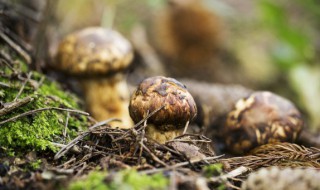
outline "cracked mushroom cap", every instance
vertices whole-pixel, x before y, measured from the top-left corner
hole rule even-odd
[[[196,116],[197,110],[195,102],[193,98],[184,85],[174,79],[160,76],[148,78],[142,81],[136,90],[131,97],[129,108],[129,112],[131,117],[136,124],[148,115],[147,114],[152,112],[164,106],[164,107],[148,119],[148,124],[154,124],[159,130],[168,131],[183,128],[188,120],[190,121]]]
[[[288,100],[273,93],[264,91],[265,92],[255,92],[247,98],[239,100],[232,111],[228,114],[225,125],[223,129],[223,136],[225,137],[226,147],[232,152],[238,154],[243,154],[260,145],[275,142],[292,142],[296,140],[303,127],[303,121],[300,113],[294,105]]]
[[[70,34],[63,39],[59,45],[56,60],[56,64],[54,67],[64,72],[77,76],[89,76],[106,75],[125,70],[130,64],[133,57],[132,45],[124,37],[114,30],[97,27],[90,27]]]

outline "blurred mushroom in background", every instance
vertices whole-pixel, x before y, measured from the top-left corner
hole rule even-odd
[[[168,0],[167,5],[164,9],[161,14],[157,15],[153,33],[153,40],[160,53],[164,58],[164,62],[170,73],[169,74],[174,77],[188,77],[200,80],[213,81],[217,79],[217,77],[214,72],[216,71],[218,66],[217,59],[218,55],[221,50],[222,42],[222,35],[223,31],[222,24],[218,16],[204,6],[202,1],[194,0]]]
[[[189,78],[197,80],[210,82],[231,83],[250,84],[253,82],[243,75],[244,71],[237,57],[227,47],[228,36],[223,19],[211,9],[209,9],[205,1],[191,0],[168,0],[167,5],[161,14],[157,15],[153,30],[154,35],[152,35],[153,41],[168,71],[170,76],[180,78]]]
[[[159,48],[164,55],[171,58],[175,61],[180,61],[182,62],[187,61],[186,65],[191,64],[195,64],[203,62],[210,61],[221,46],[223,29],[221,25],[222,23],[216,14],[204,6],[202,1],[194,0],[167,0],[167,6],[162,15],[159,15],[159,25],[155,25],[155,39]],[[190,67],[195,67],[199,65],[190,65]]]
[[[233,110],[228,113],[225,123],[222,129],[222,136],[225,141],[227,149],[231,152],[237,154],[244,154],[256,147],[262,145],[269,143],[282,142],[294,142],[298,137],[303,127],[304,123],[301,115],[293,103],[288,100],[273,93],[265,91],[251,93],[249,97],[238,100]]]
[[[320,185],[320,173],[318,170],[310,168],[291,168],[287,167],[283,168],[278,167],[262,168],[255,172],[251,173],[247,179],[243,183],[240,190],[266,190],[270,189],[283,190],[315,190],[319,189]]]
[[[117,118],[122,120],[121,128],[128,128],[132,127],[132,122],[128,112],[129,98],[130,94],[126,83],[125,76],[126,71],[131,62],[133,57],[132,46],[123,36],[114,30],[97,27],[90,27],[67,35],[60,43],[55,63],[53,66],[56,69],[76,77],[80,81],[83,91],[87,109],[92,116],[99,121],[111,118]],[[115,127],[120,125],[111,125]]]

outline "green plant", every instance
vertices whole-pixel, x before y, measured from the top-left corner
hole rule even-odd
[[[259,5],[260,5],[261,20],[268,29],[272,31],[276,38],[277,39],[274,44],[271,50],[272,56],[280,68],[285,70],[290,69],[302,63],[304,64],[313,58],[314,52],[311,41],[310,36],[308,36],[307,32],[302,30],[297,26],[290,22],[290,17],[281,3],[271,0],[261,0]]]
[[[223,165],[220,163],[215,163],[217,164],[212,164],[208,165],[203,168],[204,175],[207,177],[217,176],[222,174],[223,170]]]
[[[134,170],[124,170],[117,173],[111,174],[106,173],[108,172],[96,171],[90,172],[88,176],[84,179],[74,181],[69,185],[68,190],[98,190],[102,189],[107,190],[115,190],[120,189],[137,190],[162,189],[166,189],[168,184],[168,180],[164,176],[160,174],[148,175],[140,174]]]
[[[52,143],[63,143],[69,139],[74,138],[82,128],[88,126],[86,117],[82,116],[78,114],[70,113],[70,116],[64,111],[48,109],[48,110],[41,111],[10,121],[0,124],[0,146],[7,150],[7,153],[13,154],[15,152],[24,152],[33,149],[37,151],[46,150],[56,151],[59,149]],[[15,76],[15,72],[19,72],[19,75],[24,76],[28,74],[20,68],[25,68],[25,64],[21,63],[16,65],[13,71],[4,66],[4,71],[0,76],[0,82],[9,86],[0,90],[1,102],[5,105],[13,104],[17,101],[14,101],[21,90],[21,93],[17,99],[18,100],[29,97],[33,100],[12,110],[7,113],[0,116],[0,122],[3,122],[9,119],[22,114],[42,108],[52,108],[50,107],[60,108],[79,109],[76,97],[68,92],[64,92],[57,83],[49,80],[42,74],[35,72],[31,72],[30,78],[23,87],[24,81]],[[63,132],[65,128],[67,118],[68,116],[67,136],[63,138]],[[38,81],[43,81],[42,83]]]
[[[106,177],[106,172],[93,171],[89,173],[89,175],[85,178],[87,179],[75,181],[70,184],[68,188],[68,190],[107,190],[111,189],[109,187],[104,181]]]

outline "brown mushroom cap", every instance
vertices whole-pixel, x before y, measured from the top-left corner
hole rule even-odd
[[[289,101],[277,95],[270,92],[256,92],[247,98],[239,100],[236,104],[234,109],[228,114],[223,131],[223,135],[225,138],[226,145],[229,150],[234,153],[241,154],[246,152],[260,145],[275,142],[291,142],[295,141],[302,129],[303,125],[303,121],[300,113],[294,105]]]
[[[91,27],[73,33],[65,37],[59,45],[56,60],[56,64],[54,67],[62,71],[73,75],[88,76],[106,75],[114,73],[118,71],[125,70],[129,65],[133,57],[132,46],[126,39],[117,32],[113,30],[97,27]]]
[[[160,110],[148,119],[148,124],[153,124],[160,130],[166,131],[170,130],[179,129],[184,127],[187,121],[191,121],[196,115],[197,111],[195,102],[193,98],[184,85],[174,79],[160,76],[148,78],[142,81],[136,90],[131,97],[129,108],[129,112],[131,117],[135,123],[140,121],[147,116],[148,112],[150,113],[164,106],[164,108]]]

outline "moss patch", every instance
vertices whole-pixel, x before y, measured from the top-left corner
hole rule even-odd
[[[124,170],[109,176],[107,172],[92,171],[85,179],[75,181],[70,184],[68,190],[98,190],[102,189],[109,190],[125,189],[138,190],[146,190],[150,189],[157,190],[166,189],[168,184],[168,179],[164,177],[164,176],[160,174],[148,175],[144,175],[140,174],[134,170]]]
[[[70,139],[74,138],[81,129],[88,126],[86,117],[71,112],[69,117],[66,111],[52,110],[46,110],[22,117],[16,120],[0,124],[0,146],[9,153],[22,152],[33,150],[39,151],[44,150],[58,151],[58,148],[51,143],[64,143]],[[78,100],[75,96],[67,92],[64,92],[57,83],[49,80],[42,74],[35,72],[26,73],[25,64],[19,63],[14,65],[13,70],[6,66],[0,66],[4,67],[0,73],[0,82],[5,85],[0,86],[0,97],[1,105],[0,109],[13,103],[15,98],[18,94],[26,80],[27,76],[31,73],[30,78],[26,83],[20,95],[17,100],[27,97],[32,97],[33,101],[19,107],[1,116],[0,117],[0,122],[27,112],[41,108],[55,107],[60,108],[79,109],[77,102]],[[67,118],[68,116],[68,124],[66,130],[66,137],[63,137],[63,132],[65,128]]]

